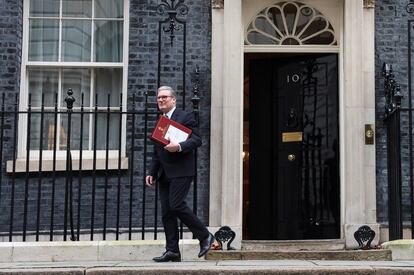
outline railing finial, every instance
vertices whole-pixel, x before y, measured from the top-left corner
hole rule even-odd
[[[71,88],[69,88],[67,92],[67,98],[66,96],[65,101],[67,105],[67,109],[70,110],[73,108],[73,103],[75,102],[75,98],[73,96],[73,92]]]
[[[403,96],[401,92],[400,93],[401,88],[400,87],[395,79],[395,75],[393,71],[392,65],[385,63],[383,65],[384,88],[385,91],[384,94],[386,102],[385,107],[385,117],[388,117],[396,108],[400,108],[401,107],[401,103]]]

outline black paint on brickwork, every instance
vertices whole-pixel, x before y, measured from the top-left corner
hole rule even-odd
[[[389,0],[376,0],[376,7],[376,84],[376,162],[377,202],[377,214],[378,222],[384,224],[388,224],[388,198],[387,167],[386,128],[383,121],[384,117],[385,103],[382,70],[383,62],[392,64],[396,78],[396,80],[401,87],[401,92],[404,96],[402,103],[402,107],[408,107],[408,20],[414,20],[414,13],[408,13],[406,7],[412,1],[406,0],[399,1]],[[406,224],[410,221],[409,180],[408,118],[407,112],[401,113],[401,149],[402,177],[403,187],[402,191],[403,197],[403,219]],[[410,79],[414,79],[413,75]]]
[[[208,222],[209,184],[209,147],[210,125],[211,49],[211,8],[210,1],[200,0],[188,0],[184,2],[189,8],[188,14],[184,17],[187,22],[186,74],[186,110],[192,110],[191,101],[195,66],[200,68],[200,130],[204,144],[198,152],[198,215],[203,221]],[[155,94],[157,89],[158,49],[158,22],[166,17],[157,14],[156,9],[160,1],[150,0],[131,0],[130,17],[128,86],[128,103],[130,108],[132,103],[131,95],[136,94],[136,106],[144,109],[144,92],[149,90],[150,100],[150,108],[155,110],[156,106]],[[182,81],[183,34],[182,29],[177,31],[173,46],[171,46],[169,33],[162,33],[161,72],[160,86],[172,86],[178,93],[178,107],[182,108],[182,96],[183,92]],[[154,211],[154,190],[147,189],[147,208],[148,220],[151,224]],[[192,192],[188,197],[188,204],[192,207]],[[143,128],[143,123],[137,120],[137,127]],[[140,161],[142,154],[136,155],[136,160]],[[141,148],[142,144],[138,144],[137,151]],[[137,189],[139,196],[142,191]],[[155,117],[150,118],[155,121]]]
[[[0,0],[0,94],[5,94],[5,106],[14,106],[15,98],[19,94],[20,84],[21,63],[22,41],[22,34],[23,0]],[[2,166],[1,173],[2,173],[0,195],[0,227],[2,232],[8,222],[7,220],[8,216],[4,210],[10,203],[10,178],[5,176],[5,166]],[[12,156],[13,138],[14,124],[12,119],[6,118],[4,128],[5,128],[3,160],[11,160]],[[21,216],[21,213],[16,214]]]
[[[177,32],[173,48],[170,42],[169,34],[163,34],[162,40],[161,71],[161,85],[170,85],[179,92],[178,104],[182,109],[182,68],[186,65],[186,110],[192,110],[191,101],[195,66],[200,67],[200,130],[203,140],[203,144],[198,153],[198,214],[204,222],[208,223],[209,181],[210,92],[211,72],[211,10],[210,1],[200,0],[188,0],[184,2],[190,8],[186,17],[187,25],[187,37],[186,64],[182,64],[182,48],[183,38],[182,31]],[[166,18],[157,14],[156,10],[159,0],[130,0],[130,9],[128,85],[128,110],[133,108],[132,98],[135,93],[135,105],[138,110],[144,109],[144,92],[150,92],[150,110],[156,110],[155,93],[157,88],[158,48],[158,22]],[[14,103],[15,95],[20,93],[21,50],[22,36],[22,0],[0,0],[0,94],[6,92],[6,106],[11,108]],[[144,122],[141,116],[137,116],[135,125],[133,203],[132,228],[140,228],[142,220],[143,167],[143,154]],[[0,195],[0,232],[8,232],[10,223],[11,177],[5,173],[4,161],[12,160],[13,134],[13,120],[10,116],[6,120],[6,126]],[[92,192],[92,172],[82,172],[82,206],[81,229],[87,231],[90,227]],[[52,175],[48,172],[43,174],[44,180],[42,180],[41,221],[40,230],[50,230]],[[65,179],[65,173],[57,173],[55,195],[54,230],[59,231],[63,230]],[[108,185],[108,198],[107,227],[112,232],[116,225],[117,172],[113,170],[110,174]],[[29,186],[27,230],[33,232],[36,228],[37,198],[37,172],[30,175]],[[24,173],[17,176],[15,187],[14,218],[14,231],[22,231],[23,199],[25,177]],[[121,202],[120,210],[121,214],[120,227],[126,229],[129,224],[129,171],[122,171]],[[98,234],[103,225],[104,172],[98,172],[96,183],[95,228]],[[154,223],[155,198],[153,189],[146,188],[146,202],[145,223],[146,227],[152,227]],[[76,223],[78,185],[77,172],[75,172],[73,188],[74,198],[74,219]],[[127,157],[131,156],[131,134],[132,124],[130,116],[127,125]],[[162,230],[160,212],[158,207],[158,226]],[[150,116],[150,128],[156,120],[156,116]],[[188,203],[192,208],[192,194],[188,195]],[[19,134],[25,134],[24,128]]]
[[[0,93],[6,93],[6,104],[13,105],[15,96],[19,91],[20,83],[21,58],[22,36],[22,12],[23,14],[22,0],[0,0]],[[7,140],[10,142],[10,135]]]

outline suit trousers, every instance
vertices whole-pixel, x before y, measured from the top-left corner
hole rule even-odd
[[[188,206],[185,200],[189,191],[193,177],[180,177],[168,179],[165,176],[160,179],[159,189],[160,193],[162,220],[165,232],[166,240],[166,250],[174,252],[179,252],[179,232],[177,218],[178,218],[187,226],[197,239],[202,240],[206,239],[209,235],[209,232],[206,227]]]

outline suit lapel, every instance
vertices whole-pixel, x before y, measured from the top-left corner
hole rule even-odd
[[[170,119],[176,121],[179,113],[179,111],[177,107],[172,114]]]

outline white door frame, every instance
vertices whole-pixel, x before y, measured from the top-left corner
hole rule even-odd
[[[380,228],[376,222],[375,177],[375,146],[364,144],[364,124],[375,124],[374,47],[374,9],[364,9],[363,0],[341,0],[342,4],[339,8],[343,16],[338,39],[339,46],[340,112],[341,193],[341,219],[342,229],[341,238],[345,239],[347,247],[356,247],[357,244],[352,235],[359,226],[368,224],[378,233]],[[212,229],[226,225],[231,227],[237,234],[235,246],[240,247],[242,231],[242,200],[243,196],[242,181],[243,101],[243,59],[245,51],[244,44],[244,21],[248,20],[244,13],[243,9],[248,1],[255,2],[259,11],[266,6],[256,4],[259,0],[224,0],[224,9],[212,9],[212,65],[211,122],[210,179],[210,213],[209,224]],[[249,51],[265,51],[269,52],[269,48],[253,47]],[[280,48],[277,52],[296,51],[299,49],[287,49]],[[278,1],[261,0],[264,4]],[[323,2],[324,0],[310,0],[306,2]]]

